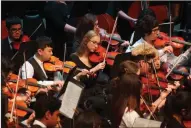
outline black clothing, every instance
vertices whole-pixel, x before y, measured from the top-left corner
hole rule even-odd
[[[51,37],[52,40],[54,45],[54,55],[61,59],[63,59],[64,52],[64,43],[68,41],[68,36],[69,34],[64,31],[64,28],[67,23],[70,16],[70,10],[69,8],[72,3],[73,2],[67,2],[67,4],[61,3],[54,1],[50,1],[45,5],[44,12],[44,13],[46,21],[47,26],[46,31],[46,35],[50,37]]]
[[[11,61],[11,59],[17,51],[18,50],[14,50],[12,46],[12,50],[11,48],[11,44],[9,44],[8,37],[6,38],[4,40],[3,39],[1,43],[2,43],[1,51],[1,55],[6,57],[10,59]],[[14,64],[14,66],[13,73],[18,74],[19,69],[24,62],[24,60],[23,55],[19,53],[19,54],[16,55],[12,61]]]
[[[110,75],[112,79],[113,78],[114,78],[118,76],[119,70],[119,66],[122,62],[127,60],[131,60],[131,51],[130,53],[126,53],[118,54],[115,58],[113,66],[111,69]]]
[[[161,125],[161,128],[184,128],[184,126],[179,123],[175,118],[171,118],[171,119],[167,121],[163,121]]]
[[[91,68],[85,65],[79,58],[74,52],[73,55],[72,53],[70,57],[72,61],[76,64],[77,64],[77,67],[81,69],[85,69],[90,70],[92,67]],[[92,77],[87,78],[89,77],[85,76],[83,76],[85,77],[82,77],[80,81],[86,85],[86,89],[87,88],[94,86],[96,83],[97,76],[96,78]]]
[[[47,80],[47,79],[44,73],[39,65],[33,57],[32,57],[27,61],[33,66],[34,70],[34,72],[33,79],[34,77],[37,81],[42,80]]]

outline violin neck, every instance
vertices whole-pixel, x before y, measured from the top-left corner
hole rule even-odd
[[[16,105],[16,108],[27,112],[32,113],[35,111],[29,108],[24,107],[19,105]]]

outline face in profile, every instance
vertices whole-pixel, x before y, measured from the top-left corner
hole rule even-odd
[[[153,60],[155,68],[157,69],[161,69],[160,68],[161,65],[159,56],[156,56]]]
[[[57,111],[56,111],[52,113],[49,111],[46,113],[46,115],[48,127],[56,127],[57,123],[58,124],[59,119],[59,115],[60,113],[58,109]]]
[[[16,25],[12,25],[8,31],[9,32],[9,36],[14,40],[18,40],[21,36],[22,32],[22,29],[21,24],[14,24]]]
[[[153,27],[151,34],[149,36],[150,40],[156,40],[160,31],[159,32],[159,27],[155,27],[154,29]]]
[[[47,47],[43,49],[38,49],[38,52],[41,57],[43,61],[49,61],[53,53],[52,50],[54,49],[50,47]]]
[[[93,37],[88,41],[87,46],[88,50],[91,52],[95,52],[97,49],[100,43],[100,37],[99,36],[95,36]]]

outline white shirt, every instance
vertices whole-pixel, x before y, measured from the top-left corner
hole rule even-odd
[[[34,74],[34,69],[32,65],[27,61],[22,65],[21,71],[22,75],[21,74],[22,79],[31,78],[33,78]],[[48,78],[43,66],[43,62],[40,60],[34,55],[35,56],[33,56],[36,61],[39,65],[43,72],[46,77],[47,78]],[[51,81],[39,81],[36,83],[43,85],[51,85],[55,82]],[[25,70],[25,65],[26,63],[26,67],[27,73]]]
[[[133,48],[134,48],[143,43],[148,43],[142,38],[136,42],[131,46],[128,47],[126,51],[126,53],[131,52]]]
[[[43,128],[47,128],[43,123],[37,120],[35,120],[33,124],[34,125],[38,125],[42,127]]]
[[[123,115],[121,122],[119,126],[119,128],[123,128],[132,127],[135,120],[135,119],[140,117],[137,112],[133,110],[129,111],[128,112],[128,107],[126,107],[126,108]]]
[[[140,39],[133,44],[133,45],[128,47],[126,51],[126,53],[131,52],[133,48],[134,48],[143,43],[148,43],[142,38]],[[162,49],[158,50],[159,54],[159,56],[162,56],[161,59],[162,62],[166,62],[167,61],[167,57],[168,56],[164,55],[164,51],[165,50]]]

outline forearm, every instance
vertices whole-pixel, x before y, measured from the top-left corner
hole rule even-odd
[[[65,32],[75,33],[76,32],[76,28],[68,24],[65,24],[64,29]]]
[[[126,20],[135,21],[138,19],[135,19],[129,16],[121,10],[118,12],[118,15],[122,18]]]

